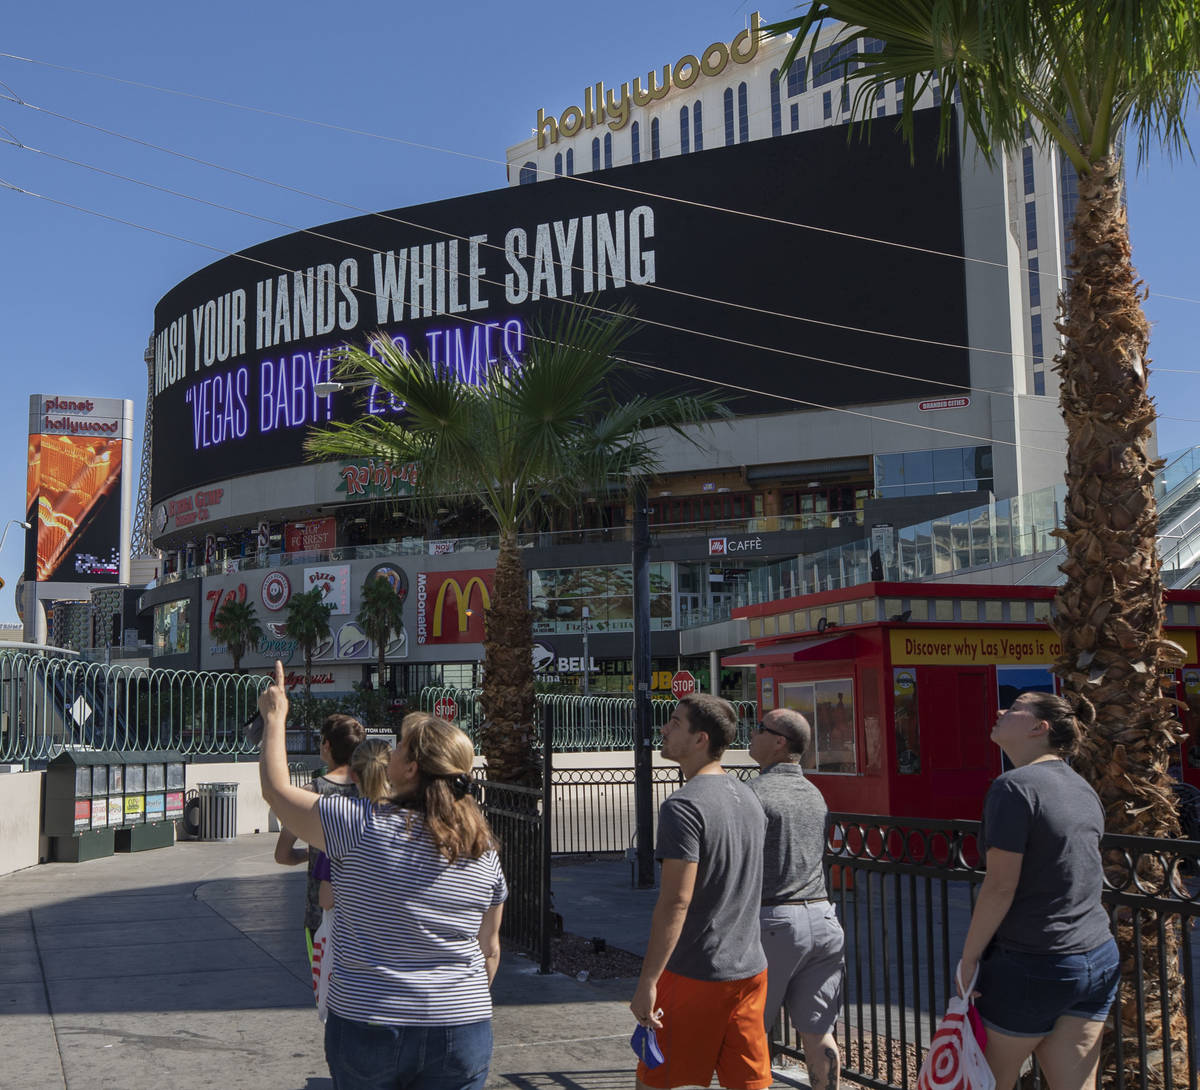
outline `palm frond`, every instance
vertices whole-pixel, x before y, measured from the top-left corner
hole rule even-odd
[[[771,34],[795,33],[783,69],[804,49],[813,64],[822,27],[836,25],[832,41],[837,45],[868,39],[873,45],[830,60],[824,69],[857,84],[851,113],[859,129],[875,115],[876,95],[895,80],[904,79],[904,98],[898,126],[911,143],[916,101],[934,78],[941,88],[939,152],[949,151],[956,106],[983,154],[991,163],[1029,138],[1048,139],[1061,149],[1080,172],[1117,151],[1126,125],[1135,131],[1140,158],[1153,146],[1177,153],[1189,147],[1184,120],[1200,89],[1200,16],[1194,0],[1028,0],[1018,3],[980,3],[976,0],[824,0],[811,4],[805,14],[768,26]]]

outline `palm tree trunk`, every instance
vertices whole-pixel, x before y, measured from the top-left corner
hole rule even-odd
[[[1157,517],[1153,473],[1162,465],[1147,454],[1155,413],[1147,391],[1148,326],[1141,305],[1142,291],[1132,264],[1119,157],[1100,161],[1079,182],[1079,200],[1072,230],[1071,278],[1063,302],[1064,349],[1056,364],[1068,440],[1064,528],[1066,581],[1056,596],[1054,625],[1063,644],[1056,667],[1066,696],[1088,722],[1091,707],[1096,713],[1074,767],[1094,785],[1104,806],[1108,832],[1155,837],[1179,836],[1176,808],[1165,771],[1183,735],[1173,711],[1174,672],[1183,661],[1183,650],[1163,639],[1164,602],[1157,545]],[[1122,956],[1122,1025],[1126,1079],[1137,1078],[1139,1012],[1134,999],[1134,944],[1140,944],[1145,1034],[1152,1043],[1168,1022],[1174,1041],[1172,1069],[1186,1083],[1182,1045],[1186,1040],[1180,973],[1178,920],[1166,923],[1167,995],[1160,995],[1156,913],[1142,911],[1137,930],[1130,910],[1122,908],[1114,925]],[[1164,1061],[1151,1043],[1146,1074],[1150,1085],[1161,1085]],[[1105,859],[1109,880],[1123,886],[1128,879],[1121,859]],[[1112,1073],[1112,1032],[1108,1032],[1102,1070]],[[1164,877],[1138,871],[1143,881]]]
[[[534,752],[537,736],[534,720],[535,706],[532,660],[531,617],[527,602],[527,584],[514,532],[501,534],[494,580],[494,592],[491,607],[485,615],[484,666],[482,702],[487,721],[483,729],[482,748],[488,762],[488,777],[503,782],[537,787],[540,783],[540,769]]]
[[[311,710],[311,673],[312,651],[312,647],[306,647],[304,652],[305,666],[305,675],[304,682],[306,713],[305,711],[306,720]],[[305,725],[310,726],[306,721]]]

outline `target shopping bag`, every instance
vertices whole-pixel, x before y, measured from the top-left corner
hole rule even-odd
[[[314,994],[320,1021],[324,1023],[327,1017],[327,994],[330,975],[332,970],[333,950],[332,934],[333,914],[332,910],[326,910],[323,914],[322,922],[312,940],[312,974]]]
[[[959,968],[955,970],[961,994],[953,997],[932,1041],[918,1075],[917,1090],[995,1090],[995,1079],[985,1059],[982,1046],[971,1015],[982,1032],[982,1026],[969,1001],[978,975],[977,969],[968,987],[963,988]]]

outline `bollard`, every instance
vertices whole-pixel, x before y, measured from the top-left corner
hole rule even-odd
[[[237,834],[236,810],[238,785],[234,783],[203,783],[198,785],[200,808],[200,832],[199,839],[207,841],[233,840]]]

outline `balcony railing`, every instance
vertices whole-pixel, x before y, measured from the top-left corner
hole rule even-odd
[[[157,585],[166,585],[186,579],[207,577],[302,564],[314,565],[360,559],[383,559],[402,556],[457,554],[499,549],[499,535],[468,535],[459,537],[434,539],[407,537],[383,543],[292,552],[264,551],[193,566],[164,575]],[[753,536],[759,534],[818,529],[831,529],[862,525],[862,511],[829,511],[822,512],[686,523],[651,523],[651,534],[659,538],[670,537]],[[518,535],[518,544],[522,548],[632,541],[632,526],[625,526],[576,530],[552,530]]]

